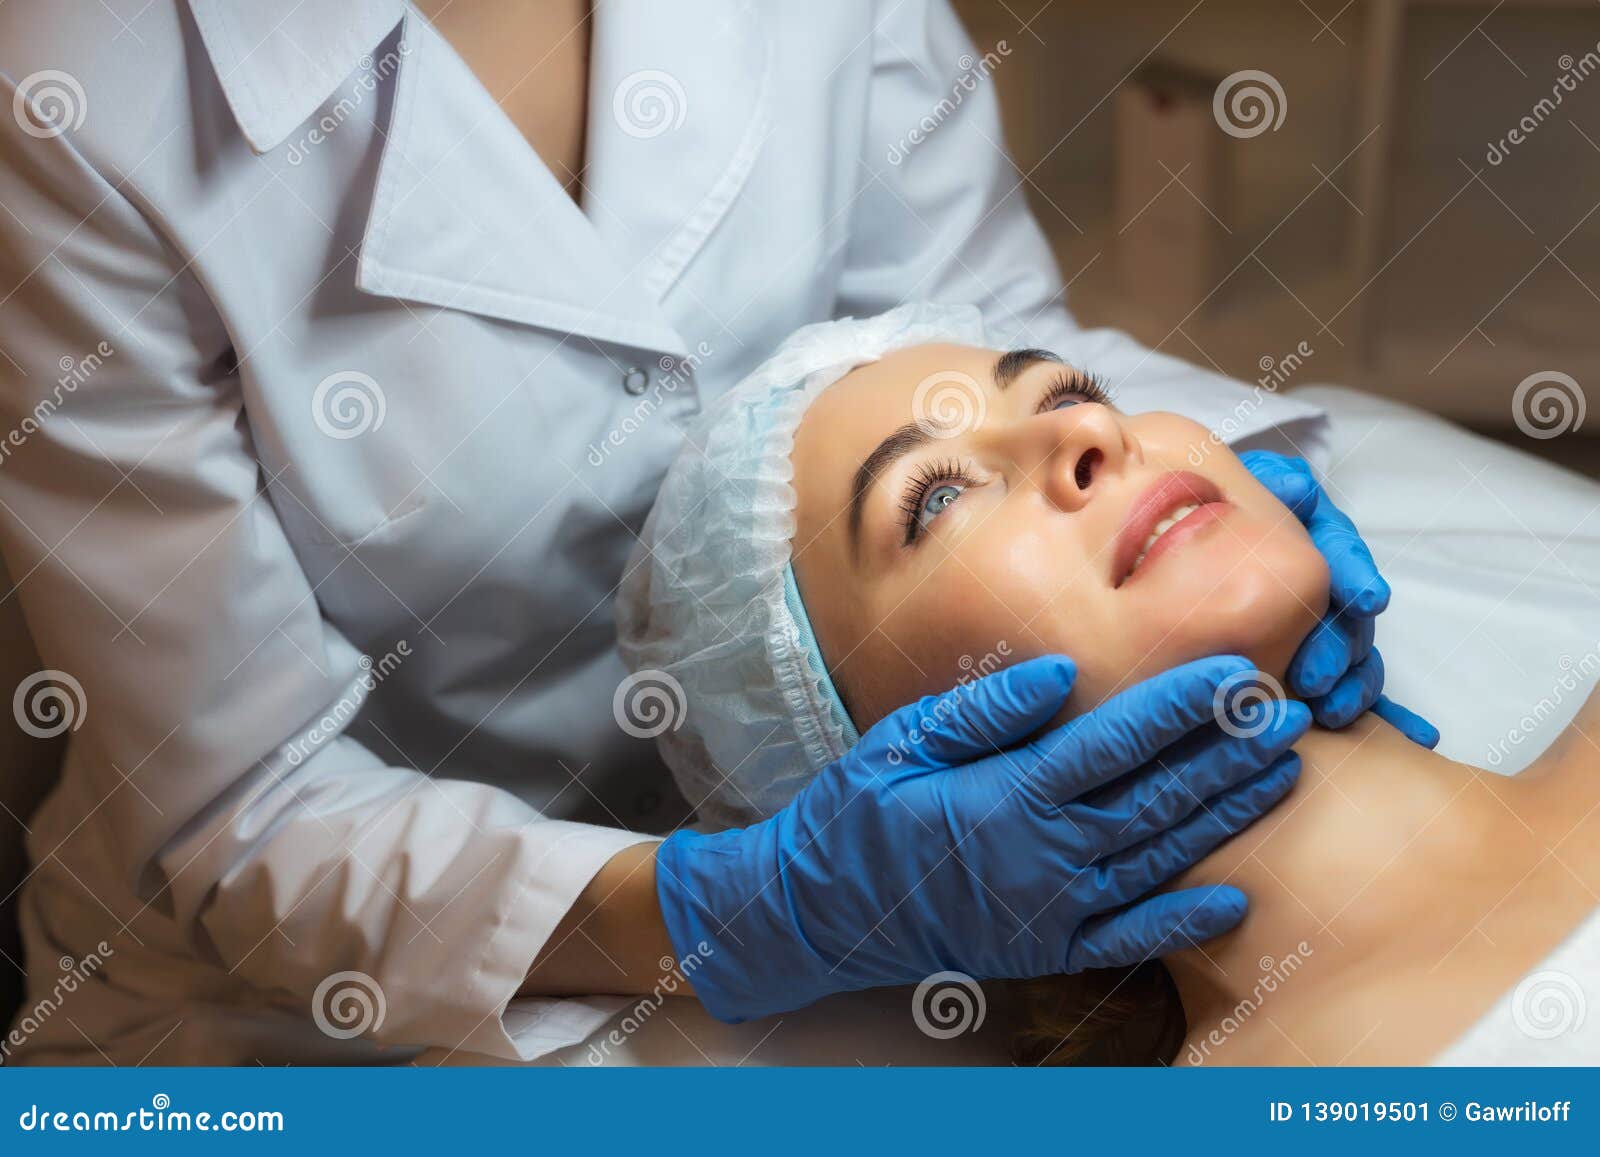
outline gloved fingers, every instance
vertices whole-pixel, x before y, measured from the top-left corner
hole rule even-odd
[[[1288,751],[1309,729],[1313,713],[1302,703],[1279,700],[1258,727],[1236,735],[1215,725],[1196,730],[1166,749],[1140,771],[1086,795],[1065,809],[1076,830],[1088,836],[1096,856],[1109,856],[1163,833],[1190,815],[1207,800],[1261,773]]]
[[[1330,575],[1330,597],[1333,607],[1357,616],[1374,617],[1387,607],[1391,593],[1389,586],[1381,576],[1369,549],[1352,521],[1323,493],[1307,526],[1313,541],[1328,563]]]
[[[1302,458],[1290,458],[1264,451],[1249,451],[1239,457],[1249,471],[1303,523],[1330,567],[1330,594],[1335,609],[1347,609],[1357,615],[1374,616],[1386,608],[1391,592],[1354,523],[1342,512],[1317,481],[1308,463]]]
[[[1301,644],[1289,666],[1287,674],[1289,688],[1292,693],[1309,698],[1319,697],[1329,691],[1348,667],[1352,641],[1346,623],[1340,615],[1330,613],[1324,616]]]
[[[1211,885],[1160,894],[1138,902],[1125,909],[1085,920],[1070,946],[1063,971],[1070,974],[1090,968],[1129,967],[1205,941],[1235,928],[1247,910],[1247,900],[1243,892],[1229,885]]]
[[[1373,713],[1393,726],[1412,741],[1430,750],[1436,747],[1441,737],[1439,729],[1424,718],[1380,694],[1371,709]]]
[[[1314,699],[1329,693],[1352,666],[1370,652],[1375,635],[1375,621],[1367,617],[1352,617],[1342,614],[1325,615],[1298,649],[1288,671],[1289,687],[1294,694]]]
[[[1046,725],[1063,708],[1076,676],[1075,665],[1066,656],[1054,655],[1025,660],[937,696],[928,696],[893,713],[868,732],[904,744],[924,765],[953,766],[965,764],[1014,746]]]
[[[1328,694],[1311,704],[1318,723],[1326,728],[1337,729],[1347,726],[1374,705],[1383,689],[1384,669],[1381,654],[1373,649],[1343,677]]]
[[[1266,813],[1286,795],[1301,774],[1301,760],[1292,750],[1279,757],[1268,769],[1239,786],[1209,799],[1185,820],[1150,839],[1095,864],[1074,882],[1073,891],[1097,897],[1101,908],[1119,907],[1165,884],[1208,855],[1216,847]]]
[[[1237,656],[1215,656],[1184,664],[1130,687],[1080,717],[1049,732],[1029,745],[1036,759],[1021,761],[1020,775],[1040,798],[1061,806],[1146,764],[1157,753],[1202,725],[1214,722],[1218,689],[1254,670],[1249,661]]]
[[[1261,483],[1303,523],[1309,520],[1321,492],[1309,464],[1302,458],[1291,458],[1268,451],[1253,450],[1240,454],[1240,460],[1257,480]]]

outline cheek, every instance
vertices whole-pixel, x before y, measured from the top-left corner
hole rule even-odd
[[[1169,665],[1162,660],[1163,639],[1123,613],[1115,592],[1107,588],[1102,595],[1053,607],[1041,620],[1040,631],[1046,641],[1035,653],[1063,652],[1073,660],[1077,673],[1071,696],[1057,723],[1085,713],[1139,680]]]
[[[851,688],[851,709],[862,727],[922,695],[943,692],[960,682],[1035,655],[1066,651],[1082,664],[1080,637],[1069,637],[1063,626],[1081,615],[1092,623],[1095,580],[1085,552],[1075,537],[1052,533],[1052,524],[1008,517],[1010,512],[993,511],[976,531],[950,544],[930,541],[922,549],[939,552],[932,565],[879,592],[877,618],[867,616],[863,625],[879,624],[879,630],[861,632],[862,644],[844,667],[843,681]]]
[[[1206,549],[1190,551],[1181,569],[1168,572],[1167,582],[1139,592],[1147,604],[1140,614],[1129,615],[1129,621],[1151,656],[1138,664],[1142,676],[1211,654],[1237,653],[1251,660],[1259,668],[1281,680],[1296,650],[1328,606],[1327,566],[1299,524],[1291,518],[1278,518],[1281,506],[1268,521],[1241,511]]]
[[[1230,600],[1221,613],[1233,625],[1238,644],[1232,648],[1252,659],[1258,668],[1282,680],[1296,651],[1326,611],[1329,604],[1329,576],[1326,563],[1302,527],[1293,517],[1272,524],[1260,537],[1242,579],[1230,589]],[[1263,611],[1266,617],[1257,622]]]
[[[1147,462],[1165,469],[1195,471],[1221,482],[1218,472],[1229,461],[1238,462],[1231,450],[1219,445],[1208,428],[1187,418],[1169,412],[1153,412],[1124,418],[1127,427],[1140,441]]]

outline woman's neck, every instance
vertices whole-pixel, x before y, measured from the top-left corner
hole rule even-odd
[[[1305,767],[1300,781],[1279,808],[1189,872],[1178,887],[1231,882],[1246,891],[1252,907],[1238,931],[1166,959],[1183,999],[1190,1030],[1179,1063],[1419,1063],[1438,1053],[1592,909],[1600,886],[1600,749],[1582,738],[1586,718],[1599,736],[1600,703],[1591,703],[1566,736],[1523,775],[1511,780],[1459,764],[1415,746],[1371,715],[1342,732],[1313,731],[1297,747]]]

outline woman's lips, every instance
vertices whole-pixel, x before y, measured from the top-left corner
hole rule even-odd
[[[1158,559],[1215,521],[1229,506],[1218,487],[1207,478],[1189,471],[1176,471],[1161,476],[1140,495],[1129,511],[1117,539],[1112,568],[1112,586],[1120,587],[1145,570]],[[1189,514],[1159,536],[1147,551],[1145,546],[1158,525],[1185,505],[1196,507]]]

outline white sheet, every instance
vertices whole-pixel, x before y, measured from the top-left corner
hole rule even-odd
[[[1590,915],[1549,955],[1500,998],[1488,1012],[1433,1062],[1439,1066],[1586,1066],[1600,1064],[1600,909]]]
[[[1442,729],[1441,753],[1501,773],[1512,774],[1530,763],[1573,717],[1600,675],[1600,485],[1421,412],[1348,389],[1310,386],[1299,394],[1326,406],[1330,414],[1329,444],[1319,464],[1338,504],[1353,516],[1395,592],[1390,609],[1379,621],[1378,644],[1385,657],[1390,695],[1432,719]]]
[[[1600,485],[1414,410],[1356,391],[1322,385],[1297,392],[1328,409],[1326,441],[1300,447],[1322,471],[1338,503],[1357,521],[1396,594],[1378,630],[1392,695],[1440,725],[1446,755],[1508,774],[1526,766],[1575,714],[1600,672]],[[670,999],[626,1033],[621,1027],[636,1005],[614,1020],[621,1044],[607,1042],[607,1031],[548,1058],[555,1064],[1007,1064],[1004,1015],[993,1000],[982,1030],[943,1041],[923,1035],[912,1016],[912,992],[908,989],[838,996],[804,1011],[740,1026],[715,1023],[691,1001]],[[456,1054],[450,1063],[471,1063],[475,1059]],[[444,1059],[426,1054],[418,1064]]]

